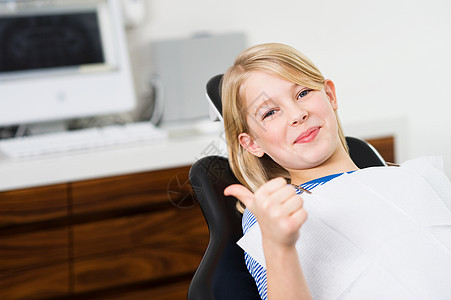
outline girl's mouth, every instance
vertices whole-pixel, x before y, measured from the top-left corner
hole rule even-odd
[[[321,127],[314,127],[310,128],[304,132],[295,140],[295,144],[298,143],[308,143],[314,140],[317,135],[318,135],[320,128]]]

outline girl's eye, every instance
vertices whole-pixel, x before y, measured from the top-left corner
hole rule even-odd
[[[273,116],[277,111],[276,109],[272,109],[263,114],[262,119],[263,120],[264,120],[269,117]]]
[[[304,97],[309,93],[312,91],[308,89],[309,90],[303,90],[298,94],[297,99],[299,99]]]

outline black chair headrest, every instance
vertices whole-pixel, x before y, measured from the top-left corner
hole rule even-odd
[[[223,75],[224,74],[220,74],[213,77],[208,81],[206,86],[207,94],[209,98],[213,104],[220,115],[222,116],[222,112],[221,91],[221,82]]]

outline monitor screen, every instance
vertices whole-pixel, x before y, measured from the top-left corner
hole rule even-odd
[[[10,72],[26,71],[55,68],[74,67],[82,65],[104,63],[104,58],[97,14],[93,12],[79,13],[64,13],[40,15],[4,17],[0,19],[0,34],[1,38],[0,51],[0,72],[5,76]]]
[[[47,1],[28,1],[14,7],[0,6],[0,95],[0,125],[24,124],[129,111],[134,108],[135,98],[125,42],[124,30],[118,0],[93,0],[75,1],[65,0],[52,2],[46,6]]]

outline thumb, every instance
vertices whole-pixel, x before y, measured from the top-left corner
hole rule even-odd
[[[224,190],[224,195],[227,196],[233,196],[242,202],[245,206],[249,208],[251,205],[253,201],[254,196],[252,192],[248,189],[242,185],[238,184],[233,184],[229,186]]]

